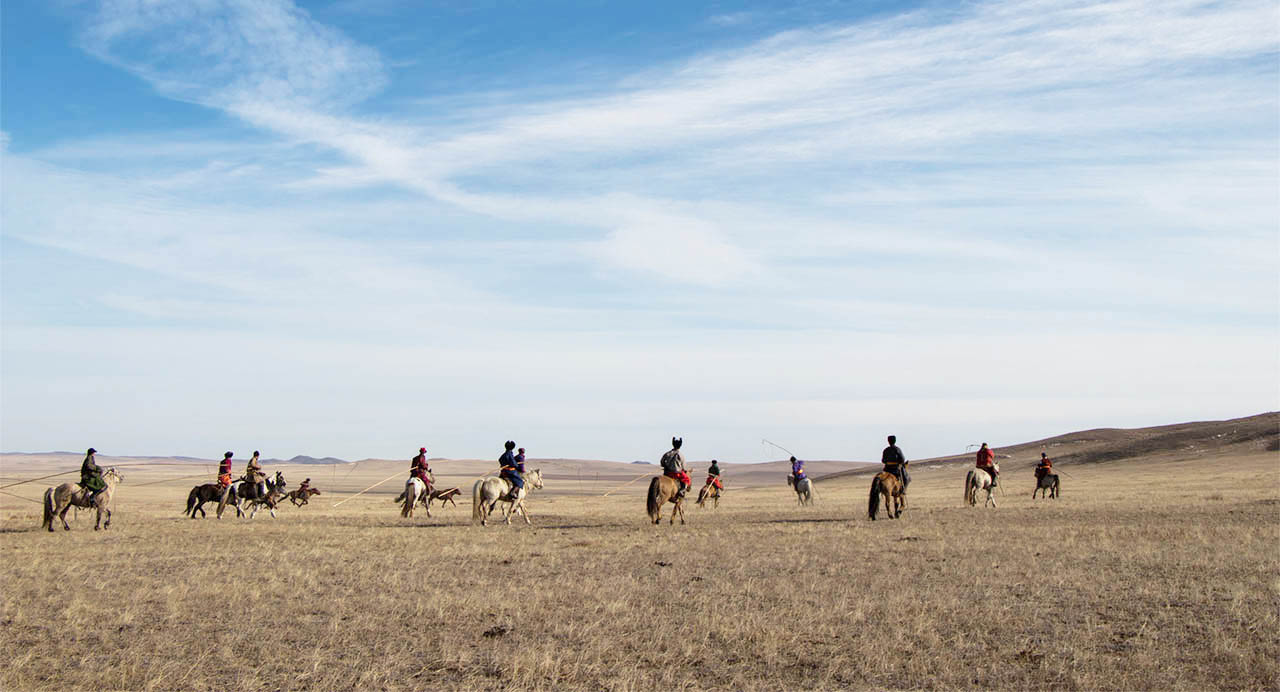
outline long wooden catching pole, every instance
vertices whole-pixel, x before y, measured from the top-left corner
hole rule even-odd
[[[24,484],[68,474],[79,473],[79,469],[67,471],[51,474],[44,476],[11,483],[0,487],[0,490]]]
[[[626,482],[621,485],[606,492],[600,497],[606,497],[619,490],[642,478],[652,475],[652,472],[647,472]]]
[[[372,485],[367,488],[356,493],[332,505],[332,507],[336,507],[346,502],[347,501],[365,493],[380,485],[397,477],[401,477],[405,474],[402,472],[397,472],[397,473]]]

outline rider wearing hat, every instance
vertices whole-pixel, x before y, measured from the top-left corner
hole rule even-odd
[[[432,489],[432,484],[430,478],[431,471],[427,459],[425,447],[421,447],[418,454],[411,460],[410,476],[418,478],[426,487],[426,492],[430,493]]]
[[[231,476],[232,470],[232,461],[233,453],[228,450],[219,464],[217,483],[220,490],[229,487],[232,482]]]
[[[902,484],[904,493],[909,482],[909,476],[906,471],[908,463],[902,451],[896,444],[896,435],[889,435],[887,439],[888,445],[882,452],[883,471],[895,475]]]
[[[504,452],[499,459],[500,469],[500,477],[507,479],[511,483],[512,487],[507,497],[514,502],[520,490],[524,488],[524,481],[522,475],[524,471],[523,448],[519,457],[514,454],[515,442],[509,440],[504,443]]]
[[[723,491],[723,486],[721,478],[721,471],[718,465],[718,461],[713,459],[707,472],[706,485],[714,485],[718,490]]]
[[[791,475],[793,483],[798,489],[800,482],[806,478],[806,474],[803,460],[799,460],[794,456],[790,456],[791,470]]]
[[[683,498],[692,485],[692,480],[688,472],[680,449],[682,445],[682,438],[672,437],[672,448],[661,457],[660,463],[665,475],[679,481],[680,487],[677,494],[677,498]]]
[[[1042,452],[1040,461],[1039,462],[1035,469],[1035,475],[1038,483],[1044,476],[1052,474],[1052,463],[1051,459],[1047,457],[1047,453]]]
[[[87,491],[86,500],[92,505],[98,493],[107,488],[106,484],[102,477],[102,469],[96,463],[94,456],[97,450],[91,447],[87,451],[86,456],[82,464],[80,485]]]
[[[256,487],[257,497],[261,498],[265,497],[267,493],[266,484],[266,475],[262,471],[259,461],[259,452],[255,450],[250,460],[247,462],[245,474],[245,482],[251,486]]]

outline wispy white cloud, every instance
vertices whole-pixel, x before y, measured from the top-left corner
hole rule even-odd
[[[434,433],[465,447],[475,420],[494,420],[621,457],[643,453],[582,431],[642,420],[646,434],[681,425],[723,428],[726,449],[747,425],[801,429],[828,456],[845,456],[848,421],[981,424],[985,421],[1167,422],[1176,401],[1198,402],[1210,416],[1274,406],[1277,248],[1276,6],[1265,2],[991,2],[836,26],[825,24],[619,76],[613,86],[591,96],[546,85],[504,95],[430,94],[423,114],[377,112],[370,97],[397,86],[379,55],[285,1],[109,2],[89,21],[82,38],[88,51],[151,82],[161,94],[219,109],[258,134],[106,136],[3,156],[5,236],[195,288],[172,293],[124,280],[90,294],[96,308],[170,325],[160,330],[85,330],[28,322],[5,324],[6,392],[23,392],[25,417],[5,416],[6,436],[53,414],[58,392],[75,390],[70,373],[53,385],[11,378],[15,362],[47,374],[57,363],[84,362],[110,392],[130,386],[125,376],[184,351],[201,360],[199,418],[221,421],[217,403],[253,386],[277,391],[292,413],[408,435],[430,417]],[[259,332],[259,343],[230,353],[216,342]],[[352,430],[335,427],[324,444],[341,454]],[[89,334],[108,336],[99,355],[83,343]],[[265,401],[246,414],[279,418]],[[356,402],[323,404],[335,391]],[[138,402],[126,413],[150,421]]]

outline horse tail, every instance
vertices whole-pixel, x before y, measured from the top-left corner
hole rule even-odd
[[[868,516],[871,520],[875,519],[878,512],[883,482],[878,474],[873,480],[870,491],[868,509]]]
[[[661,477],[655,476],[651,481],[647,495],[647,500],[646,504],[647,512],[651,519],[657,521],[660,515],[662,502],[661,493]]]
[[[183,513],[185,515],[191,514],[190,515],[194,516],[194,508],[199,496],[199,486],[195,486],[191,491],[188,498],[186,509]]]
[[[52,529],[52,524],[54,516],[54,504],[53,500],[54,488],[50,488],[46,490],[43,502],[43,519],[42,528],[47,528]]]
[[[411,480],[406,485],[403,495],[404,499],[402,509],[402,517],[408,517],[417,500],[417,495],[416,488]]]
[[[473,523],[479,522],[482,517],[482,491],[484,480],[479,478],[473,486],[473,506],[472,519]]]
[[[973,504],[973,499],[974,492],[972,487],[974,478],[974,470],[970,469],[966,475],[964,487],[963,503]]]

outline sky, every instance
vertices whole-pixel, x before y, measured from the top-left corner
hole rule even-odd
[[[911,459],[960,452],[972,443],[1012,444],[1091,427],[1133,427],[1236,417],[1280,409],[1280,9],[1273,1],[773,2],[646,3],[363,0],[13,0],[0,13],[0,450],[100,450],[103,454],[315,456],[409,458],[425,445],[433,457],[496,458],[511,438],[535,456],[655,461],[678,435],[689,458],[756,462],[780,457],[766,438],[808,459],[874,460],[891,433]]]

